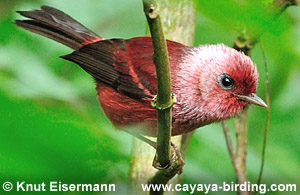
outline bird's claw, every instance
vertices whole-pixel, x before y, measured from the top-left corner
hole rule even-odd
[[[185,164],[182,156],[177,146],[172,143],[171,144],[171,152],[172,156],[169,163],[167,165],[163,166],[159,163],[157,153],[156,154],[153,161],[153,167],[159,170],[171,170],[169,171],[177,170],[175,171],[179,174],[181,174],[183,170],[182,169],[184,165]]]

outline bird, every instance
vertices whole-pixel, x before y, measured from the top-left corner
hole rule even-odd
[[[16,20],[15,25],[63,44],[73,49],[72,53],[60,57],[77,64],[85,71],[92,76],[96,84],[97,97],[104,112],[117,129],[128,131],[132,129],[143,135],[156,137],[157,112],[151,103],[157,92],[156,70],[152,58],[153,50],[151,37],[147,36],[135,37],[128,39],[105,39],[88,29],[72,17],[57,9],[43,4],[39,10],[16,11],[27,19]],[[238,115],[250,104],[267,107],[266,103],[256,95],[258,83],[258,73],[255,63],[245,54],[223,44],[207,45],[209,44],[193,47],[169,40],[166,40],[170,64],[171,84],[172,93],[177,97],[172,109],[172,136],[184,134],[206,125],[228,119]],[[140,128],[132,128],[138,126]]]

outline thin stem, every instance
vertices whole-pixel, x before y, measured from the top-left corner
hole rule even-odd
[[[157,146],[156,142],[153,141],[149,139],[144,136],[141,135],[141,134],[129,131],[124,131],[127,133],[146,143],[150,145],[151,146],[156,149],[157,147]]]
[[[265,124],[264,133],[263,146],[261,160],[261,165],[258,179],[257,184],[260,185],[261,183],[262,176],[264,167],[265,159],[266,148],[267,138],[267,134],[269,125],[270,115],[270,94],[269,79],[269,75],[268,66],[267,62],[264,48],[262,42],[260,42],[260,46],[262,51],[263,58],[265,69],[265,76],[266,94],[266,103],[268,106],[266,111],[267,111]]]

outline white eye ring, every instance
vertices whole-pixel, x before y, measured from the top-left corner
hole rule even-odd
[[[221,87],[226,90],[230,89],[232,88],[234,84],[234,80],[226,73],[224,73],[218,76],[218,82]]]

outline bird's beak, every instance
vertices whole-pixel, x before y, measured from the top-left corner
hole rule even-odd
[[[259,97],[254,93],[252,93],[248,96],[235,94],[235,96],[242,100],[246,101],[252,104],[253,104],[267,108],[268,107],[266,103]]]

